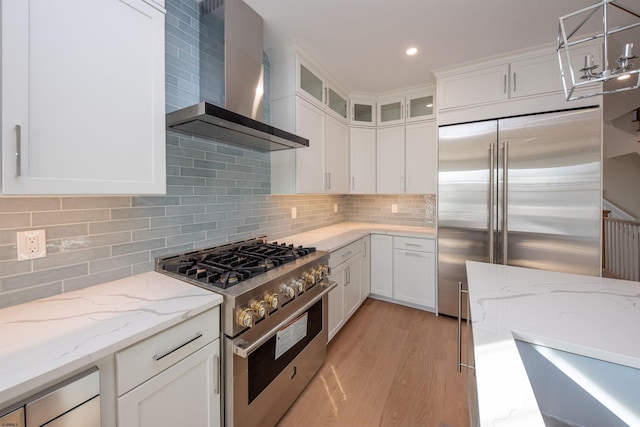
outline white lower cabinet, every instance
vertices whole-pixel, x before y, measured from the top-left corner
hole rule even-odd
[[[393,237],[389,235],[385,235],[371,234],[371,294],[389,298],[392,298],[393,270]]]
[[[182,425],[205,427],[221,426],[221,373],[219,328],[219,308],[215,308],[157,334],[145,340],[116,353],[115,357],[116,373],[116,401],[117,423],[118,427],[146,427]]]
[[[328,339],[331,340],[359,307],[363,301],[362,294],[362,288],[368,286],[363,284],[363,244],[361,239],[331,253],[329,263],[331,270],[330,280],[334,281],[339,285],[329,293],[328,328]]]
[[[418,306],[435,311],[435,257],[432,240],[401,237],[394,237],[393,297],[396,300]]]
[[[179,425],[208,427],[220,425],[219,358],[219,340],[216,340],[117,399],[118,427],[140,427],[175,426]]]
[[[435,239],[384,235],[372,235],[371,270],[372,295],[378,296],[391,301],[430,311],[436,311],[435,262]]]

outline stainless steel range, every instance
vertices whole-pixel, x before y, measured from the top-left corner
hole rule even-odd
[[[156,261],[156,270],[223,295],[222,318],[225,390],[224,395],[224,425],[229,427],[260,426],[273,426],[284,414],[326,360],[327,328],[327,295],[337,284],[327,281],[329,254],[310,248],[267,242],[265,236],[203,250],[159,258]]]

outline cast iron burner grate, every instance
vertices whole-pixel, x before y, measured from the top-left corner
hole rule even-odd
[[[239,283],[316,251],[316,248],[279,244],[275,243],[255,243],[199,255],[191,253],[189,258],[169,261],[162,266],[164,270],[224,289]]]

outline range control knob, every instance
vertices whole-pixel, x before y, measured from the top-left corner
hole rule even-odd
[[[308,273],[304,273],[302,277],[306,281],[307,285],[314,285],[316,282],[316,276],[314,272],[315,271],[312,271]]]
[[[298,293],[299,294],[303,293],[306,289],[306,283],[304,280],[300,279],[298,279],[295,283],[295,287]]]
[[[243,327],[253,327],[255,319],[255,315],[252,309],[250,308],[246,308],[238,312],[238,315],[236,320],[239,325]]]
[[[269,308],[266,302],[262,300],[252,302],[251,307],[253,311],[257,317],[259,319],[267,317],[269,312]]]
[[[295,298],[296,294],[295,288],[294,288],[293,284],[286,284],[281,287],[282,294],[289,298]]]
[[[329,275],[329,268],[327,265],[323,265],[318,268],[319,280],[321,281]]]
[[[265,300],[271,311],[278,309],[280,304],[279,297],[277,294],[269,293],[265,298]]]

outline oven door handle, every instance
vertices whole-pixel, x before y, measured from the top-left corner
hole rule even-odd
[[[337,283],[332,281],[328,281],[325,286],[323,283],[324,290],[319,294],[290,316],[288,318],[281,322],[267,333],[260,336],[257,340],[252,343],[250,343],[245,340],[241,340],[236,344],[233,345],[233,353],[241,357],[246,358],[259,347],[278,333],[277,332],[288,324],[293,320],[305,312],[337,286]]]

